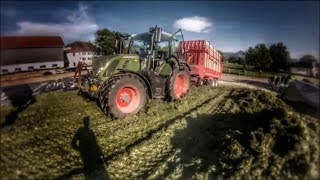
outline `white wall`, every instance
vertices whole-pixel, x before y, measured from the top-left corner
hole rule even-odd
[[[20,68],[22,72],[23,71],[30,71],[33,69],[28,69],[28,67],[32,67],[35,69],[33,70],[40,69],[46,69],[59,68],[63,68],[64,66],[64,62],[62,61],[53,61],[49,62],[45,62],[35,63],[19,64],[9,65],[1,66],[0,69],[0,74],[4,74],[18,72],[20,71],[16,71],[16,68]],[[41,68],[39,67],[43,65],[47,66],[45,68]],[[55,67],[53,67],[54,64],[58,65]],[[9,72],[4,72],[4,70],[6,70]]]
[[[290,72],[294,74],[298,74],[306,76],[311,76],[311,68],[296,67],[291,67],[290,70]]]
[[[89,52],[78,52],[72,53],[74,52],[68,52],[70,53],[66,53],[66,55],[69,61],[69,67],[76,67],[79,61],[81,61],[87,63],[88,65],[92,65],[92,62],[93,58],[97,56],[98,55],[94,55],[94,52],[90,52],[90,54],[87,53]],[[90,60],[87,58],[91,58]],[[82,59],[85,58],[85,60]],[[84,53],[86,54],[83,54]]]

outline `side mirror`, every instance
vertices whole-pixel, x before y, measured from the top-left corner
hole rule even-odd
[[[162,28],[156,27],[155,26],[154,35],[154,39],[155,43],[159,43],[161,40]]]
[[[117,39],[116,38],[115,45],[114,47],[117,48],[119,44],[119,40]]]

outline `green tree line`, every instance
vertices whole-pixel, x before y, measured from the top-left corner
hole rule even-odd
[[[106,28],[104,28],[96,31],[95,36],[95,43],[99,52],[105,55],[109,55],[113,53],[114,51],[114,50],[116,39],[117,36],[120,35],[120,32],[114,31],[112,31]]]
[[[258,44],[254,47],[249,47],[247,51],[245,53],[245,57],[243,58],[237,57],[239,58],[232,57],[231,61],[235,61],[245,66],[248,65],[254,66],[255,69],[260,70],[272,71],[287,70],[292,66],[296,66],[311,67],[314,62],[317,62],[317,60],[314,56],[310,55],[305,55],[300,58],[299,61],[295,62],[293,61],[287,48],[282,42],[272,44],[269,48],[264,44]]]

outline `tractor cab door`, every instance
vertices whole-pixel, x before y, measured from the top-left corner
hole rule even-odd
[[[164,42],[156,43],[154,46],[153,56],[153,61],[152,66],[153,64],[152,70],[156,72],[158,72],[161,66],[170,56],[170,42],[168,41],[162,41]]]
[[[154,54],[155,60],[155,65],[156,65],[154,70],[157,74],[164,75],[170,75],[167,73],[171,72],[172,68],[171,67],[173,66],[168,64],[168,58],[170,62],[171,60],[176,65],[180,64],[179,63],[178,59],[183,59],[184,49],[184,47],[179,47],[179,43],[184,40],[183,35],[181,30],[179,30],[171,36],[167,37],[166,40],[159,43],[155,45],[155,56]],[[171,70],[168,69],[170,68]]]
[[[171,47],[172,47],[170,56],[171,55],[172,55],[179,59],[181,59],[185,52],[185,48],[181,46],[179,46],[180,42],[184,41],[184,37],[182,32],[180,28],[176,33],[173,34],[170,43],[171,41]]]

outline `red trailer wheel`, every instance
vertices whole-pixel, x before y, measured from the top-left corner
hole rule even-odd
[[[187,92],[188,88],[189,81],[187,79],[186,75],[183,73],[179,73],[181,74],[178,74],[175,80],[174,87],[174,92],[176,96],[176,97],[180,98],[180,97],[182,94]]]
[[[130,114],[134,114],[138,113],[138,111],[144,107],[147,101],[148,97],[147,90],[145,85],[142,79],[138,76],[134,74],[128,73],[123,74],[118,74],[109,79],[99,90],[99,100],[101,108],[105,114],[107,114],[114,118],[120,118]]]
[[[116,97],[116,104],[120,111],[121,111],[124,113],[131,113],[136,110],[136,109],[140,103],[140,93],[137,87],[136,87],[132,85],[128,85],[124,87],[123,87],[120,89],[119,90]]]
[[[203,84],[203,80],[200,78],[198,78],[197,81],[197,86],[202,86]]]
[[[218,84],[218,79],[215,78],[213,81],[213,87],[216,88],[217,88]]]
[[[188,68],[187,67],[182,71],[176,71],[168,80],[166,84],[166,99],[169,101],[173,101],[178,99],[182,97],[181,96],[187,92],[190,86],[190,72]]]

